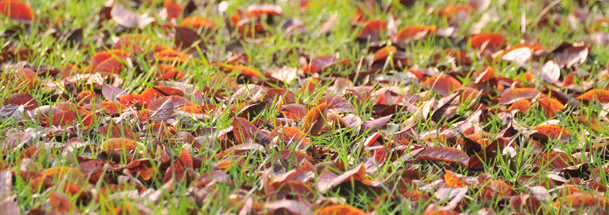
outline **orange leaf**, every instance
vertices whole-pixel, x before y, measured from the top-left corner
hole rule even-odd
[[[462,83],[453,77],[444,75],[437,75],[427,79],[426,81],[421,84],[425,86],[426,86],[433,91],[443,96],[448,96],[452,92],[457,89],[463,88],[462,87]]]
[[[183,19],[180,26],[182,27],[199,28],[210,29],[214,29],[216,28],[216,24],[212,21],[204,17],[200,16],[193,16],[191,17],[187,17]]]
[[[397,48],[394,46],[387,46],[385,47],[384,47],[375,52],[373,59],[373,62],[382,61],[386,61],[390,54],[397,52]]]
[[[471,37],[470,42],[472,48],[481,48],[483,45],[487,47],[490,46],[501,46],[504,41],[504,36],[499,34],[487,33],[481,33]]]
[[[137,104],[141,106],[146,105],[147,105],[151,102],[149,100],[145,100],[143,96],[142,95],[130,94],[126,94],[128,95],[124,95],[117,98],[119,102],[125,106],[129,107],[135,104]]]
[[[298,121],[304,117],[305,117],[308,111],[306,108],[301,105],[297,104],[289,104],[283,106],[282,113],[287,119],[291,119],[297,121]]]
[[[366,215],[366,213],[360,209],[352,206],[346,205],[331,205],[333,206],[328,206],[317,212],[316,215],[340,215]]]
[[[564,109],[564,105],[559,101],[553,98],[547,97],[542,99],[541,99],[538,101],[540,105],[541,105],[545,112],[548,116],[550,118],[554,116],[556,112],[561,110]]]
[[[114,49],[114,50],[99,52],[94,55],[91,60],[91,69],[94,70],[104,61],[111,58],[121,58],[125,56],[126,56],[126,52],[121,50]]]
[[[167,12],[167,20],[175,19],[179,17],[179,16],[183,14],[183,8],[181,4],[177,3],[172,0],[165,0],[165,8]]]
[[[121,113],[125,110],[129,108],[121,103],[115,102],[106,101],[99,104],[100,105],[104,107],[103,113],[110,115],[117,115]]]
[[[312,109],[308,112],[304,119],[303,123],[303,127],[302,127],[305,133],[309,133],[313,135],[317,135],[321,132],[322,128],[325,124],[325,120],[327,109],[327,104],[328,103],[324,102]]]
[[[310,144],[310,139],[306,138],[306,134],[297,128],[291,127],[284,127],[280,135],[280,137],[286,144],[294,143],[298,144],[298,148],[304,148],[308,145]]]
[[[522,99],[530,99],[534,98],[540,94],[540,93],[542,93],[535,89],[531,88],[519,88],[515,89],[512,89],[508,90],[502,94],[499,100],[498,104],[509,104],[513,103],[517,100]]]
[[[327,68],[336,64],[337,64],[337,61],[335,57],[330,55],[326,55],[324,56],[320,56],[315,58],[307,65],[301,68],[301,69],[305,75],[308,74],[313,74],[318,73]]]
[[[505,182],[497,180],[493,180],[487,187],[488,188],[486,193],[485,194],[485,198],[489,200],[493,198],[494,197],[503,198],[507,198],[516,195],[516,193],[512,187],[508,184]]]
[[[426,26],[414,25],[403,29],[398,32],[394,39],[395,42],[399,44],[399,43],[407,41],[412,39],[413,40],[417,40],[424,37],[428,34],[432,33],[432,34],[436,32],[437,28],[435,25]]]
[[[51,191],[49,195],[49,201],[52,208],[60,212],[69,213],[79,213],[78,207],[74,204],[72,202],[70,198],[64,194],[55,191]]]
[[[577,97],[578,100],[588,101],[595,100],[599,101],[604,103],[609,102],[609,90],[599,89],[593,89]]]
[[[174,95],[182,96],[185,94],[182,90],[175,88],[164,86],[154,86],[156,87],[149,88],[145,90],[140,94],[144,100],[145,101],[149,101],[155,98],[160,97]]]
[[[279,5],[267,4],[264,4],[260,5],[252,5],[248,6],[247,11],[246,13],[248,17],[258,17],[262,15],[266,15],[281,16],[282,14],[282,9]]]
[[[495,78],[495,73],[493,68],[492,67],[488,67],[476,72],[473,76],[475,81],[473,82],[478,83],[482,83]]]
[[[78,170],[74,168],[70,167],[61,166],[59,167],[53,167],[43,170],[40,174],[50,178],[63,178],[69,176],[72,178],[80,179],[84,178],[83,174]]]
[[[141,147],[140,144],[139,144],[132,139],[126,138],[113,138],[106,141],[102,144],[102,148],[106,150],[132,150],[137,148],[135,147]]]
[[[457,177],[454,173],[450,171],[446,171],[445,176],[444,174],[444,179],[447,187],[452,188],[460,188],[464,186],[468,186],[471,185],[464,180],[464,179]]]
[[[572,206],[573,208],[577,208],[583,206],[591,206],[598,205],[602,207],[607,207],[609,204],[609,200],[601,196],[586,192],[581,192],[573,194],[566,196],[560,197],[554,202],[554,207],[559,207],[563,205],[566,206]]]
[[[507,110],[507,111],[518,110],[522,113],[526,113],[527,110],[531,107],[531,103],[529,100],[525,99],[517,99]]]
[[[532,131],[536,131],[540,134],[544,135],[551,139],[555,139],[570,135],[570,133],[565,129],[558,125],[542,125],[531,129]]]
[[[130,128],[120,124],[111,124],[109,125],[96,128],[95,130],[103,134],[104,135],[108,135],[111,137],[118,138],[125,137],[129,139],[134,139],[135,136],[136,138],[136,134],[130,130]]]
[[[363,40],[367,40],[369,39],[374,40],[379,39],[381,35],[381,31],[386,30],[387,28],[387,24],[385,21],[381,20],[370,20],[365,23],[363,28],[358,37],[358,39]]]

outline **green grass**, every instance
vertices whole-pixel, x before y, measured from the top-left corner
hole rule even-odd
[[[269,170],[277,175],[304,166],[281,158],[280,150],[289,149],[301,151],[313,157],[316,163],[335,162],[331,169],[350,169],[374,156],[374,152],[361,146],[374,133],[330,125],[320,136],[306,134],[311,144],[303,149],[291,144],[270,145],[275,141],[252,141],[265,146],[266,152],[246,149],[238,155],[244,162],[233,162],[223,171],[230,177],[232,184],[218,183],[202,186],[191,180],[174,181],[172,189],[163,188],[167,164],[175,168],[184,149],[201,162],[201,167],[191,170],[195,177],[218,170],[218,164],[234,155],[215,156],[238,143],[232,131],[215,141],[200,141],[201,149],[176,134],[167,139],[160,137],[158,130],[150,129],[150,122],[134,123],[142,116],[127,114],[133,109],[123,110],[123,120],[100,112],[99,107],[76,103],[77,93],[88,90],[98,93],[93,102],[103,102],[100,85],[79,81],[66,85],[66,81],[79,72],[61,73],[55,76],[36,75],[33,79],[39,84],[35,89],[5,76],[16,72],[15,65],[24,60],[33,68],[49,66],[64,70],[68,64],[81,68],[90,68],[91,56],[109,49],[107,45],[122,34],[139,34],[150,38],[149,43],[174,47],[174,30],[162,28],[165,22],[159,14],[163,1],[154,1],[153,6],[143,5],[134,11],[140,14],[147,13],[159,21],[141,30],[122,29],[112,20],[99,23],[99,10],[106,2],[95,0],[26,1],[38,17],[30,26],[0,14],[0,34],[21,29],[10,37],[0,37],[0,54],[20,49],[32,49],[33,55],[27,59],[5,59],[3,63],[0,96],[5,108],[9,107],[8,96],[23,92],[30,94],[41,105],[58,106],[66,101],[73,112],[85,107],[97,116],[90,126],[82,126],[85,115],[78,115],[73,126],[46,126],[39,119],[4,117],[0,123],[0,140],[20,131],[45,134],[29,143],[3,149],[3,171],[12,172],[10,193],[1,193],[1,202],[15,201],[21,213],[57,210],[72,213],[77,210],[83,213],[114,214],[116,208],[128,208],[133,213],[195,213],[204,214],[239,213],[246,199],[253,200],[255,206],[275,201],[269,192]],[[232,15],[259,1],[231,0],[225,14],[215,13],[213,8],[200,5],[194,14],[207,17],[220,27],[211,31],[199,31],[206,49],[193,51],[197,56],[173,65],[185,74],[183,85],[216,93],[217,98],[203,94],[204,101],[197,101],[188,95],[183,96],[199,107],[212,104],[217,110],[198,119],[181,115],[170,121],[177,130],[201,138],[200,131],[206,129],[222,130],[234,125],[233,120],[243,110],[232,111],[231,107],[245,107],[258,101],[230,99],[238,89],[246,84],[263,85],[270,88],[283,88],[295,94],[299,104],[310,109],[316,106],[337,81],[336,75],[366,77],[366,65],[360,67],[355,63],[374,54],[369,42],[356,41],[362,28],[350,25],[359,5],[356,1],[310,1],[306,10],[298,11],[298,1],[277,1],[284,15],[274,18],[275,24],[264,24],[267,31],[259,36],[256,43],[238,31],[228,32],[223,24]],[[485,164],[484,171],[476,172],[462,166],[440,162],[396,161],[398,156],[408,156],[412,146],[452,146],[435,133],[409,142],[404,153],[391,153],[389,161],[380,165],[376,173],[365,175],[366,181],[396,180],[404,169],[419,171],[425,178],[416,180],[409,190],[420,190],[431,197],[429,201],[413,201],[399,194],[394,198],[378,197],[394,190],[387,182],[373,187],[348,181],[325,193],[318,192],[315,184],[320,178],[321,171],[307,184],[312,187],[313,199],[300,199],[311,204],[310,211],[317,212],[328,204],[336,203],[357,207],[368,213],[387,214],[419,214],[447,204],[453,199],[439,200],[430,184],[444,180],[445,170],[460,174],[468,180],[478,180],[480,174],[488,174],[491,180],[507,182],[517,194],[530,193],[530,187],[541,186],[550,191],[549,199],[540,203],[544,213],[565,213],[554,205],[555,198],[563,197],[562,181],[554,187],[545,185],[552,173],[567,178],[564,171],[536,162],[538,152],[563,151],[570,156],[605,141],[609,132],[605,130],[596,133],[576,116],[582,116],[608,123],[606,116],[600,116],[604,104],[597,101],[585,102],[577,106],[567,105],[550,118],[534,100],[529,111],[513,115],[519,129],[514,139],[516,156],[512,158],[498,156],[495,165]],[[440,54],[438,65],[450,65],[445,49],[464,50],[473,61],[472,65],[462,68],[467,74],[457,78],[464,86],[474,83],[473,73],[491,65],[497,76],[520,81],[535,89],[546,92],[548,85],[540,81],[528,82],[522,75],[526,72],[538,73],[533,64],[548,61],[550,54],[519,68],[515,63],[500,60],[488,61],[476,56],[478,50],[470,48],[467,41],[475,24],[486,16],[497,17],[481,28],[479,32],[504,34],[506,45],[514,45],[523,42],[535,42],[551,51],[563,42],[574,43],[585,39],[597,17],[608,17],[609,3],[598,2],[580,6],[575,2],[556,0],[545,4],[541,1],[493,1],[485,11],[470,10],[469,19],[459,21],[454,38],[429,37],[407,45],[404,51],[409,57],[407,68],[428,68],[434,65],[432,56]],[[133,159],[150,159],[151,180],[136,174],[129,178],[124,171],[102,171],[108,181],[87,182],[91,175],[85,174],[86,181],[78,182],[74,176],[50,177],[48,186],[22,175],[28,172],[34,174],[53,167],[72,167],[80,171],[84,159],[103,160],[110,156],[99,147],[113,137],[94,130],[98,127],[109,125],[113,120],[139,134],[136,140],[147,148],[137,152],[117,149],[113,165],[125,166]],[[223,65],[231,44],[236,42],[249,59],[244,65],[262,72],[272,72],[282,67],[301,68],[299,55],[284,50],[298,50],[312,58],[329,54],[352,63],[348,66],[333,66],[316,75],[321,80],[312,92],[301,92],[301,88],[310,78],[304,75],[291,82],[271,83],[260,78],[245,78],[235,72],[225,73],[217,67]],[[432,25],[447,29],[451,24],[448,19],[437,15],[437,10],[468,1],[435,1],[418,1],[408,9],[397,2],[383,2],[384,8],[377,7],[365,19],[399,20],[397,30],[413,25]],[[133,95],[158,85],[179,82],[175,80],[156,81],[152,70],[157,63],[144,52],[130,56],[134,68],[125,67],[111,80],[104,80]],[[568,161],[572,166],[585,163],[589,169],[574,177],[586,182],[568,181],[583,192],[596,192],[600,196],[606,194],[595,190],[594,183],[608,187],[607,154],[594,152],[578,158],[571,156]],[[480,125],[495,138],[506,126],[501,120],[508,106],[497,104],[499,94],[482,100],[477,98],[459,104],[456,114],[466,119],[482,104],[486,105]],[[514,213],[510,198],[486,197],[490,181],[469,188],[462,208],[454,209],[471,215],[487,208],[501,214]],[[420,94],[420,100],[412,104],[420,109],[426,101],[443,97],[427,90],[420,82],[393,79],[398,71],[384,70],[371,76],[366,86],[374,90],[394,86],[407,89],[408,94]],[[595,89],[606,89],[607,81],[597,77],[606,67],[609,57],[606,44],[591,44],[587,60],[576,68],[563,68],[561,78],[579,69],[591,74],[575,82],[592,81]],[[411,118],[417,119],[413,131],[420,135],[450,127],[459,119],[439,124],[418,117],[403,109],[382,130],[378,142],[385,145],[395,140],[392,134],[401,130],[400,124]],[[550,120],[555,120],[572,135],[566,143],[552,138],[539,149],[533,147],[528,135],[529,130]],[[356,110],[353,114],[365,122],[378,118],[373,112],[377,100],[368,93],[361,93],[365,101],[352,94],[343,95]],[[249,119],[258,129],[270,132],[281,124],[282,113],[276,108],[262,108],[261,114]],[[298,19],[307,26],[307,34],[285,39],[281,24],[290,18]],[[79,45],[69,46],[53,35],[82,27],[84,39]],[[331,16],[337,16],[337,21],[330,34],[316,37],[316,33]],[[71,151],[65,150],[73,137],[79,139],[86,145]],[[561,23],[540,24],[546,15],[563,18]],[[64,187],[75,183],[82,192],[70,194]],[[573,18],[576,9],[592,14],[584,19]],[[288,126],[305,130],[301,120],[287,122]],[[30,155],[31,159],[21,159],[29,146],[38,148]],[[60,198],[62,207],[55,206],[56,193],[62,193],[69,201]],[[270,209],[253,207],[251,213],[268,213]],[[229,77],[241,85],[234,88],[228,87]],[[224,74],[228,78],[210,79],[212,74]],[[389,42],[391,38],[384,34],[379,41]],[[128,193],[138,189],[140,183],[146,191]],[[310,152],[324,149],[323,156]],[[48,135],[52,128],[58,128],[54,136]],[[607,26],[601,26],[598,32],[608,31]],[[111,188],[111,192],[103,195],[102,190]],[[580,205],[569,205],[570,210]]]

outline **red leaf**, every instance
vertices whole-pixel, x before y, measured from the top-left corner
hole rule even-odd
[[[23,22],[30,22],[36,19],[36,17],[31,8],[27,3],[22,2],[14,0],[2,0],[4,1],[0,1],[0,14],[7,16],[10,16],[11,19]]]
[[[233,133],[235,137],[235,140],[240,144],[249,143],[254,140],[253,139],[255,135],[258,131],[258,128],[246,119],[239,117],[235,117],[232,122],[233,128]]]

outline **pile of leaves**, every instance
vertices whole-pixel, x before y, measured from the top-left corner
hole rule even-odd
[[[496,11],[509,5],[491,5],[490,1],[471,0],[465,4],[436,5],[417,1],[348,1],[355,14],[324,15],[319,27],[298,19],[323,4],[318,1],[293,1],[274,4],[236,4],[224,1],[102,1],[95,11],[82,11],[93,25],[81,28],[70,27],[71,14],[52,14],[17,0],[0,0],[2,31],[1,119],[0,210],[6,214],[83,213],[146,214],[182,212],[197,213],[282,214],[364,214],[413,213],[440,214],[513,212],[518,214],[575,213],[608,214],[609,200],[607,196],[609,147],[608,143],[609,75],[606,2],[520,2],[520,6],[540,7],[535,19],[505,16]],[[296,45],[282,46],[279,41],[295,44],[315,39],[336,39],[340,25],[346,26],[348,45],[318,53]],[[542,46],[530,33],[551,35],[574,29],[585,31],[586,35]],[[441,22],[406,25],[416,10]],[[506,21],[520,23],[520,30],[502,29],[491,31],[484,26]],[[251,49],[265,49],[278,44],[271,55],[258,57]],[[429,53],[416,52],[424,46]],[[74,53],[83,58],[64,56]]]

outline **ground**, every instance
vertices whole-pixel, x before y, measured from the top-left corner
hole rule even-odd
[[[0,0],[1,131],[0,214],[84,213],[89,214],[513,214],[579,213],[606,214],[609,206],[607,195],[609,164],[607,117],[609,109],[609,18],[607,1],[485,1],[302,0],[298,1],[76,0],[39,1]]]

